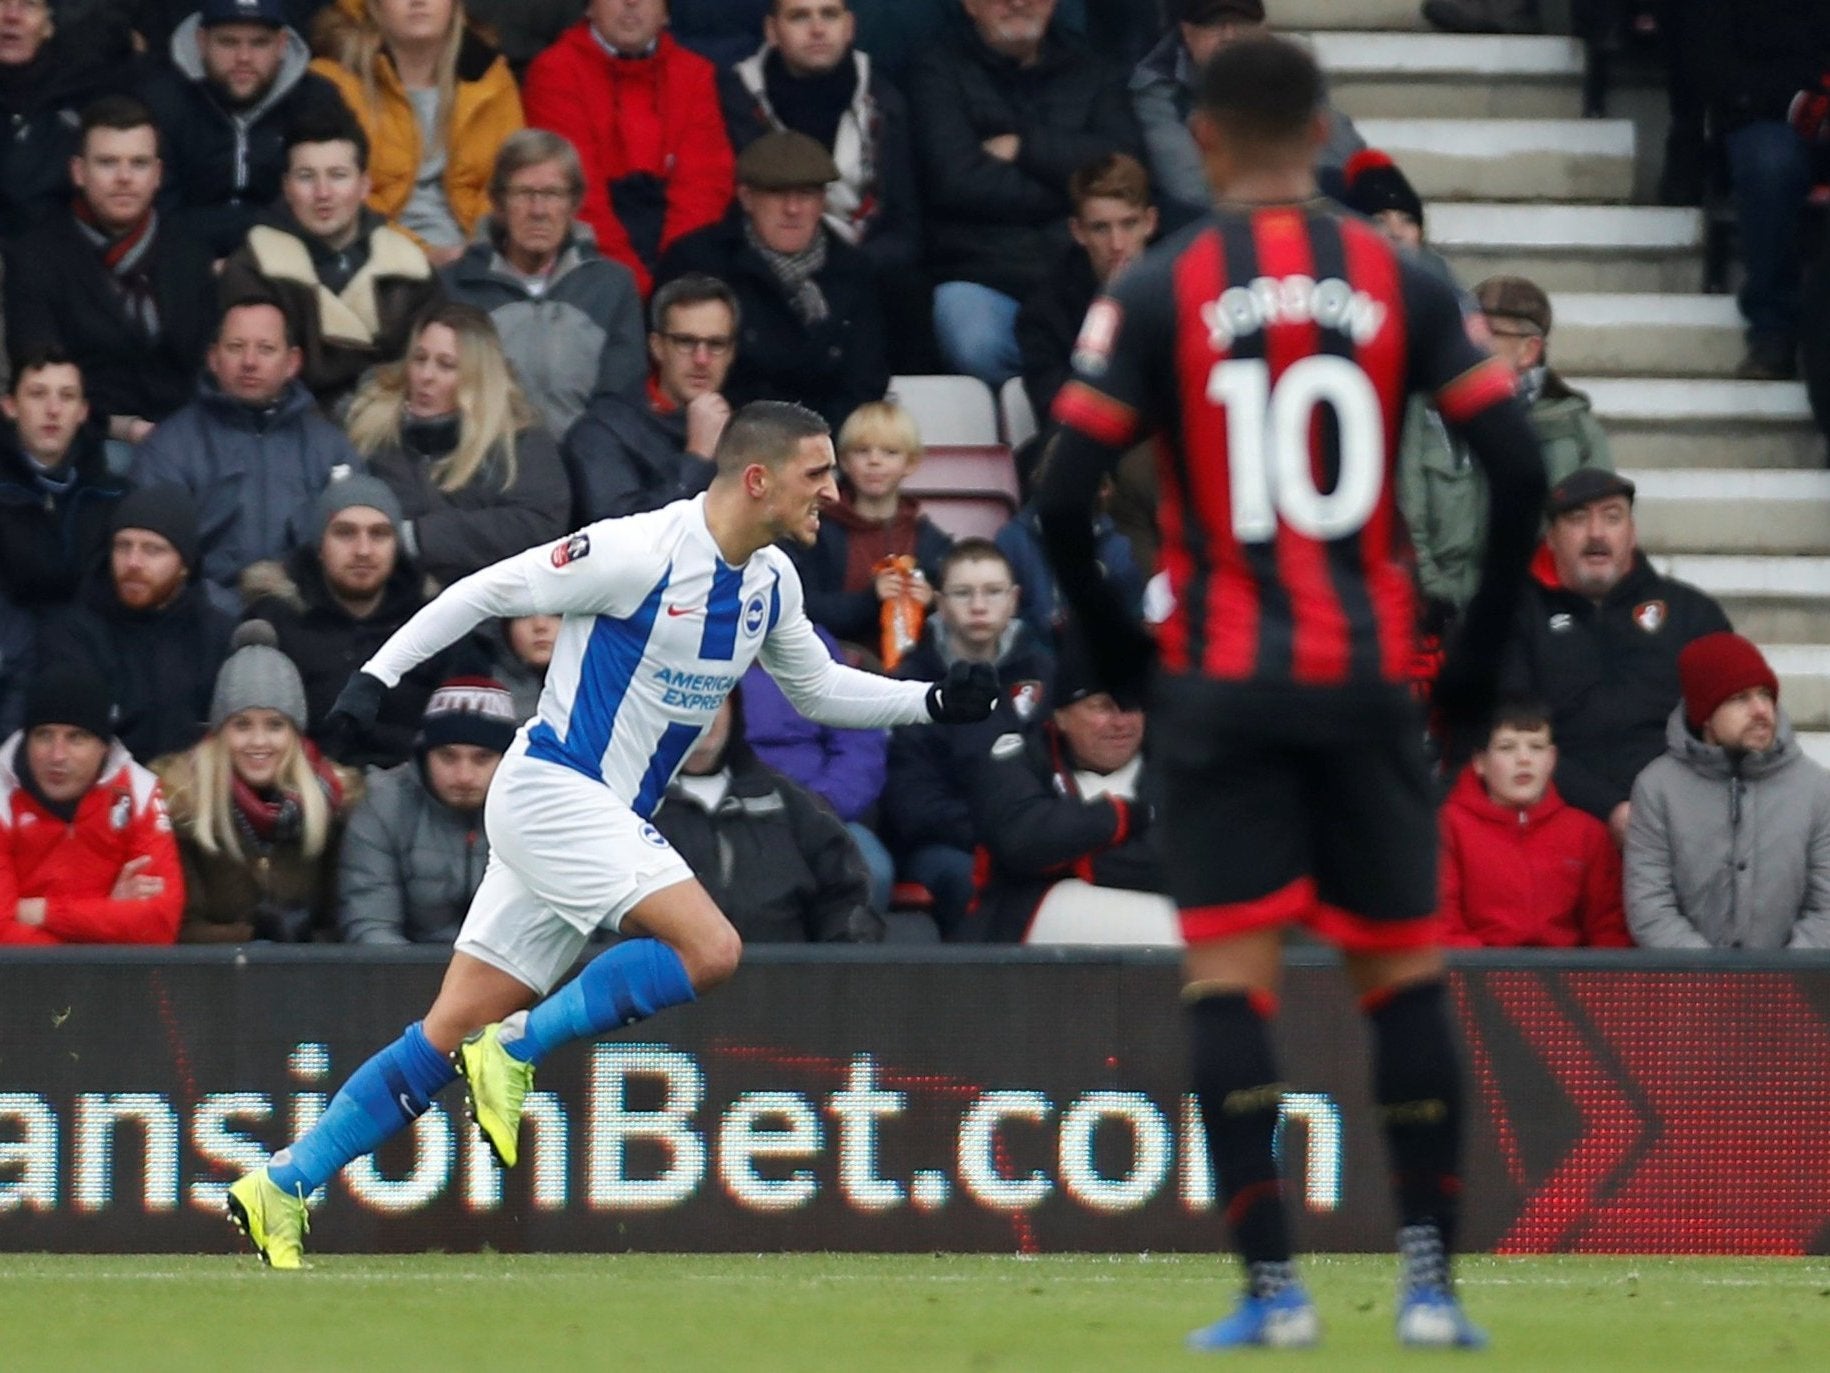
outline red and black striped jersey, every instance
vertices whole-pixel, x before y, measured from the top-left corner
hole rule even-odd
[[[1430,392],[1448,422],[1461,423],[1514,395],[1512,376],[1473,337],[1455,288],[1396,250],[1368,223],[1338,216],[1318,202],[1238,212],[1223,209],[1158,246],[1123,272],[1090,309],[1074,353],[1075,376],[1055,403],[1055,419],[1114,449],[1156,438],[1161,561],[1174,607],[1156,629],[1164,668],[1220,680],[1326,685],[1405,681],[1410,666],[1416,613],[1411,549],[1395,500],[1400,430],[1410,392]]]

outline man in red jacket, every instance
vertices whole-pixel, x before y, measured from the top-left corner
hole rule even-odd
[[[522,98],[527,124],[561,134],[575,146],[584,167],[584,196],[577,216],[595,231],[599,252],[628,266],[646,298],[659,254],[685,234],[723,218],[734,191],[734,158],[724,126],[713,65],[678,45],[667,32],[668,0],[590,0],[586,17],[529,65]]]
[[[1460,777],[1441,815],[1441,911],[1446,945],[1469,947],[1632,947],[1623,912],[1621,861],[1605,823],[1561,800],[1551,780],[1557,756],[1547,707],[1515,700],[1500,706],[1486,744]]]
[[[184,896],[179,857],[155,776],[133,760],[112,733],[110,694],[104,680],[83,670],[51,667],[34,684],[28,696],[23,728],[0,745],[0,944],[171,944],[176,938]]]

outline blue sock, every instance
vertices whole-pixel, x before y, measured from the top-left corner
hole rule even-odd
[[[640,938],[620,943],[588,963],[577,977],[528,1011],[517,1038],[510,1027],[501,1042],[506,1053],[524,1062],[537,1063],[554,1048],[644,1019],[663,1009],[695,1000],[695,993],[683,964],[673,948],[653,938]]]
[[[332,1098],[318,1124],[292,1146],[273,1156],[267,1165],[271,1179],[287,1193],[310,1195],[346,1164],[371,1152],[427,1110],[432,1096],[456,1078],[455,1068],[426,1040],[421,1022],[415,1022],[396,1040],[361,1065]]]

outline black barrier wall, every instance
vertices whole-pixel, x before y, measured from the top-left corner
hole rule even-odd
[[[1174,962],[1141,956],[968,957],[913,961],[769,952],[703,1004],[668,1013],[628,1036],[564,1050],[542,1068],[517,1171],[499,1173],[464,1121],[454,1088],[405,1138],[342,1173],[314,1213],[313,1251],[510,1250],[1208,1250],[1221,1242],[1202,1132],[1185,1093]],[[1737,967],[1596,957],[1573,962],[1477,961],[1454,976],[1470,1067],[1472,1116],[1465,1239],[1476,1250],[1796,1254],[1830,1249],[1830,961]],[[236,1240],[219,1218],[225,1183],[310,1124],[343,1077],[430,1001],[444,961],[438,954],[210,953],[84,957],[55,952],[0,962],[0,1250],[217,1251]],[[1340,1251],[1387,1249],[1392,1225],[1359,1021],[1338,970],[1314,963],[1291,970],[1279,1032],[1289,1084],[1279,1140],[1304,1248]]]

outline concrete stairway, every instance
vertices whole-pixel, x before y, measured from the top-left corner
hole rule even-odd
[[[1551,292],[1555,317],[1551,361],[1594,402],[1620,468],[1638,481],[1640,539],[1657,566],[1716,595],[1738,628],[1764,645],[1782,679],[1784,700],[1809,750],[1830,764],[1830,473],[1800,385],[1734,381],[1743,324],[1732,297],[1702,295],[1705,224],[1701,212],[1650,205],[1658,167],[1662,92],[1652,87],[1616,89],[1609,105],[1621,118],[1582,120],[1580,114],[1583,53],[1570,39],[1443,35],[1427,30],[1415,0],[1267,0],[1271,22],[1311,43],[1327,70],[1335,103],[1355,118],[1368,142],[1393,154],[1426,201],[1428,237],[1466,285],[1498,272],[1525,275]]]

